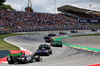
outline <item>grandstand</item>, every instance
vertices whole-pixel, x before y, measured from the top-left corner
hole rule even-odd
[[[73,18],[77,20],[82,19],[100,19],[100,12],[98,11],[91,10],[87,9],[80,8],[68,5],[64,5],[66,6],[62,6],[56,9],[59,11],[61,11],[61,13],[65,15]],[[91,28],[93,28],[98,27],[99,29],[100,25],[100,21],[99,23],[90,23],[86,24],[91,26]]]
[[[98,11],[90,10],[76,7],[68,5],[67,5],[57,8],[57,10],[63,12],[64,14],[71,15],[71,14],[78,17],[78,18],[82,17],[80,18],[84,18],[87,19],[85,18],[90,19],[88,18],[93,19],[99,19],[100,17],[100,12]]]
[[[79,24],[78,19],[99,19],[100,13],[96,11],[86,10],[88,9],[83,9],[67,5],[65,6],[60,7],[59,6],[58,11],[60,11],[63,13],[61,14],[56,14],[46,13],[30,12],[11,11],[5,10],[0,10],[0,27],[2,27],[8,29],[8,28],[12,30],[10,31],[14,30],[19,31],[37,31],[35,30],[40,31],[41,29],[41,31],[45,30],[43,31],[48,30],[64,30],[79,29],[81,30],[86,29],[91,29],[95,27],[96,26],[86,23],[80,23]],[[90,14],[88,13],[87,15],[87,12],[91,12]],[[96,28],[100,28],[100,27],[96,27]]]

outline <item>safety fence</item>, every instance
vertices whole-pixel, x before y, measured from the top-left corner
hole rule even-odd
[[[66,30],[89,30],[94,29],[92,28],[36,28],[32,29],[18,29],[6,30],[0,30],[0,34],[8,34],[12,32],[14,33],[15,32],[26,32],[39,31],[53,31]],[[100,28],[94,28],[95,29],[100,29]]]
[[[10,31],[13,32],[25,32],[38,31],[53,31],[66,30],[90,30],[94,28],[33,28],[35,29],[15,29]],[[100,28],[95,28],[96,29],[100,29]]]

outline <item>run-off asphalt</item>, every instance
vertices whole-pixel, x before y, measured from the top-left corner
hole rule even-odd
[[[18,64],[18,66],[24,66],[22,65],[26,66],[24,65],[29,66],[84,66],[93,64],[100,63],[100,54],[95,53],[87,51],[75,49],[72,48],[67,46],[63,46],[62,48],[60,47],[53,47],[52,46],[53,54],[49,56],[45,56],[41,57],[43,58],[43,61],[39,62],[35,62],[26,64]],[[6,38],[7,42],[11,42],[10,43],[18,45],[24,48],[29,50],[34,53],[40,44],[44,43],[44,39],[42,38],[48,34],[39,34],[35,35],[29,35],[15,36]],[[0,66],[9,66],[9,64],[1,64]],[[16,64],[12,65],[10,66],[15,66]]]

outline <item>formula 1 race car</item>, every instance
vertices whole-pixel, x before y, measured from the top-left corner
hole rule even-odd
[[[53,33],[49,33],[48,36],[55,36],[57,35]]]
[[[45,39],[45,42],[49,43],[54,39],[48,38],[50,39]]]
[[[41,59],[39,55],[35,56],[37,55],[30,55],[20,52],[17,54],[12,54],[10,53],[7,58],[8,63],[10,64],[14,64],[15,62],[22,63],[26,64],[28,62],[32,62],[34,60],[38,62],[42,60],[42,57]]]
[[[48,36],[45,36],[44,39],[50,39],[52,37]]]
[[[49,51],[49,54],[52,54],[52,50],[50,45],[45,44],[41,44],[39,47],[39,49],[45,48],[45,49]]]
[[[60,41],[53,41],[52,43],[51,41],[51,46],[54,47],[62,47],[62,42]]]
[[[98,31],[95,29],[91,29],[91,31]]]
[[[72,30],[69,32],[74,33],[78,33],[78,31]]]
[[[65,34],[67,33],[62,31],[60,32],[58,33],[60,34]]]
[[[36,50],[35,55],[45,56],[49,56],[50,52],[49,54],[49,50],[47,50],[44,48],[40,49],[37,49],[37,52]]]

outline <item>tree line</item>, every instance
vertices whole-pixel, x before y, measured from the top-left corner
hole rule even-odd
[[[15,10],[9,5],[2,4],[7,1],[5,0],[0,0],[0,9],[7,10],[7,9],[11,10]]]

